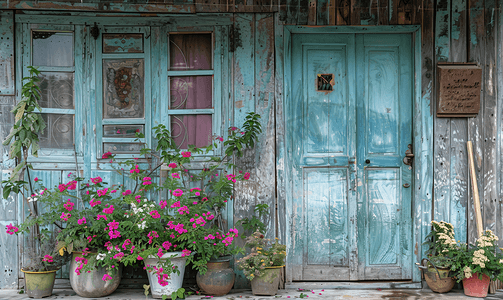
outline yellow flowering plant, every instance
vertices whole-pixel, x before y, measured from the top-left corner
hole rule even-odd
[[[270,239],[266,239],[260,231],[257,231],[250,236],[246,238],[245,247],[250,248],[250,253],[237,261],[238,268],[243,271],[244,275],[250,280],[263,275],[266,268],[284,266],[286,255],[286,246],[279,243],[277,237],[275,242],[273,244]]]
[[[478,273],[479,278],[484,274],[488,275],[493,280],[498,279],[503,281],[503,255],[496,244],[498,237],[489,230],[486,230],[482,236],[476,241],[476,245],[459,244],[456,248],[451,249],[449,253],[452,257],[452,262],[451,271],[454,272],[458,282],[465,278],[469,278]]]

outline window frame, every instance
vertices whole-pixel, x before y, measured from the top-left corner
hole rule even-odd
[[[75,163],[76,160],[81,160],[84,136],[76,133],[82,132],[83,121],[81,112],[82,110],[82,87],[75,83],[82,82],[82,48],[77,46],[78,39],[83,39],[82,31],[84,27],[77,25],[67,25],[28,23],[23,23],[18,26],[17,36],[20,37],[17,42],[22,50],[21,57],[18,61],[17,66],[17,82],[16,93],[18,101],[20,100],[23,83],[22,78],[29,76],[28,66],[33,66],[33,41],[32,37],[34,31],[51,32],[73,32],[73,66],[54,67],[50,66],[34,66],[41,72],[58,72],[73,73],[73,109],[49,108],[43,108],[36,113],[47,113],[54,114],[73,115],[73,139],[74,149],[68,149],[42,148],[38,150],[38,158],[29,154],[28,161],[32,163],[57,162],[64,163]]]
[[[181,28],[177,26],[167,26],[161,36],[161,41],[166,47],[161,54],[161,63],[163,71],[161,78],[161,95],[166,95],[166,98],[161,101],[162,106],[161,111],[166,113],[161,115],[160,122],[166,126],[171,133],[172,130],[170,117],[174,115],[205,114],[211,114],[212,118],[212,131],[211,136],[222,136],[223,134],[221,117],[224,97],[222,93],[222,85],[224,78],[222,72],[225,61],[223,48],[227,41],[225,37],[221,32],[229,26],[222,26],[216,25],[214,26],[200,26],[185,28]],[[211,34],[212,52],[212,61],[211,63],[212,69],[208,70],[170,70],[170,35],[183,34],[204,34],[207,33]],[[212,76],[212,108],[208,109],[170,109],[171,99],[171,77],[197,76],[206,75]],[[195,156],[203,158],[207,156],[222,155],[222,149],[212,150],[205,154],[195,154]],[[210,143],[215,142],[212,139]]]
[[[96,119],[95,123],[97,144],[96,142],[96,160],[107,161],[107,159],[103,159],[104,149],[104,143],[111,142],[116,142],[118,138],[103,136],[103,125],[144,125],[144,132],[145,138],[140,139],[141,142],[151,146],[152,130],[152,109],[153,111],[152,98],[152,73],[156,71],[152,67],[152,63],[155,59],[151,54],[151,27],[146,25],[144,26],[127,26],[116,25],[112,26],[98,26],[100,34],[96,40],[95,53],[96,69],[94,73],[96,80]],[[108,59],[127,59],[129,58],[136,58],[144,60],[144,99],[144,114],[143,118],[126,118],[104,119],[103,104],[104,100],[103,91],[104,86],[103,77],[103,60]],[[143,33],[143,53],[103,53],[103,34],[109,34],[112,33]],[[116,154],[115,158],[120,159],[129,159],[141,156],[139,152],[126,153]],[[134,143],[137,138],[121,138],[122,143]]]

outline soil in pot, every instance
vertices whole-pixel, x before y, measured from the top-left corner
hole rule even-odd
[[[103,267],[98,267],[90,272],[83,272],[79,275],[74,271],[77,269],[78,265],[74,258],[83,256],[81,252],[73,252],[73,256],[70,265],[70,283],[72,288],[79,296],[88,298],[103,297],[109,295],[115,291],[120,284],[121,276],[121,264],[120,267],[109,270]],[[112,279],[107,281],[102,280],[105,274],[111,275]],[[87,256],[98,255],[95,253],[91,253]]]
[[[282,266],[276,267],[270,267],[265,269],[263,275],[255,278],[251,281],[252,293],[254,295],[267,295],[271,296],[276,295],[279,285],[280,278],[280,274]]]
[[[235,274],[232,268],[230,268],[230,257],[224,257],[224,258],[213,260],[207,263],[208,271],[202,276],[199,271],[196,276],[196,280],[199,287],[206,294],[210,295],[219,296],[226,295],[232,288],[234,284],[235,278]]]
[[[54,270],[41,272],[37,272],[25,271],[21,269],[24,274],[25,278],[25,289],[26,293],[30,298],[34,298],[39,299],[39,298],[48,297],[52,295],[55,279],[55,275],[58,270]]]

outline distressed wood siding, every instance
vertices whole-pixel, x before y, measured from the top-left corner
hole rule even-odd
[[[225,213],[229,224],[253,215],[253,206],[259,203],[269,203],[270,214],[266,221],[269,237],[278,236],[283,243],[291,233],[288,221],[293,209],[285,204],[291,187],[292,156],[287,152],[288,134],[284,125],[288,120],[284,110],[284,101],[290,98],[290,70],[283,60],[291,45],[287,25],[312,26],[378,26],[385,32],[392,25],[421,25],[421,33],[414,42],[420,45],[421,60],[414,62],[421,75],[416,82],[420,101],[414,103],[415,115],[413,132],[415,158],[413,204],[414,261],[419,261],[425,249],[421,244],[432,219],[449,221],[454,224],[458,240],[473,242],[476,232],[467,163],[466,141],[471,140],[474,144],[475,161],[485,227],[503,236],[501,166],[503,141],[502,136],[503,102],[497,91],[503,89],[503,40],[501,0],[413,0],[409,1],[389,0],[178,0],[129,2],[85,0],[81,1],[0,1],[0,136],[3,140],[13,124],[11,110],[20,87],[22,68],[14,57],[22,57],[22,47],[28,47],[28,41],[14,38],[14,31],[30,24],[33,15],[44,15],[45,24],[68,25],[55,10],[71,16],[77,38],[76,51],[88,51],[78,55],[84,59],[75,60],[76,67],[90,74],[96,73],[95,43],[87,25],[97,20],[101,26],[124,25],[124,14],[129,15],[127,26],[150,26],[151,38],[152,64],[163,64],[165,59],[160,53],[167,53],[167,44],[161,40],[167,33],[165,24],[169,23],[170,28],[188,30],[196,19],[198,26],[220,26],[216,34],[229,38],[222,46],[222,101],[220,125],[223,129],[242,122],[247,112],[254,111],[262,115],[263,133],[255,151],[246,152],[245,157],[236,161],[239,168],[252,173],[251,179],[237,186],[235,196]],[[480,112],[475,118],[436,118],[436,66],[438,62],[476,62],[484,69]],[[80,121],[76,128],[76,145],[80,171],[87,177],[99,173],[110,178],[110,171],[96,159],[97,143],[94,132],[97,118],[94,106],[98,83],[94,76],[83,76],[76,72],[76,96],[85,99],[78,108]],[[0,275],[0,289],[17,285],[19,261],[5,258],[4,245],[16,248],[17,239],[0,230],[0,265],[13,272]],[[163,69],[152,73],[152,84],[161,88],[152,90],[152,122],[166,122],[163,112],[166,104],[161,100],[167,89],[162,87]],[[0,225],[22,220],[23,205],[13,196],[7,200],[1,200]],[[66,161],[48,161],[39,163],[36,169],[66,172],[75,169],[73,159]],[[2,178],[7,178],[13,162],[7,159],[7,148],[0,145],[2,156],[0,163]],[[237,287],[247,286],[242,274],[238,273]],[[413,280],[420,280],[416,271]]]

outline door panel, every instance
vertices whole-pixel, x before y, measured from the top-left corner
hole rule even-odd
[[[293,280],[310,280],[327,281],[411,279],[411,220],[410,205],[412,188],[405,188],[404,183],[411,184],[411,170],[401,162],[407,146],[411,143],[412,63],[411,36],[403,34],[292,34],[292,60],[291,147],[293,155],[292,225],[293,249],[289,258],[289,264],[293,272]]]

